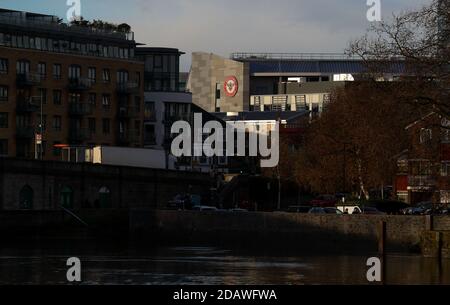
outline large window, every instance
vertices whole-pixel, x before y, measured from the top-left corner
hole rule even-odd
[[[145,120],[150,121],[156,121],[156,117],[155,104],[154,102],[146,102],[145,105],[145,110],[144,116]]]
[[[108,94],[104,94],[102,98],[102,107],[105,109],[109,109],[111,105],[111,96]]]
[[[108,69],[104,69],[103,71],[102,78],[103,82],[108,83],[111,81],[111,77],[110,70]]]
[[[81,67],[77,65],[71,65],[69,68],[69,79],[77,79],[81,77]]]
[[[7,74],[8,72],[8,59],[0,58],[0,74]]]
[[[53,79],[58,80],[62,79],[62,69],[61,64],[54,64],[53,67]]]
[[[8,113],[6,113],[2,112],[4,113],[0,113],[0,128],[8,128]]]
[[[3,102],[8,101],[8,87],[6,86],[0,86],[0,102]]]
[[[91,83],[95,83],[96,81],[96,68],[94,67],[90,67],[88,70],[88,78]]]
[[[43,62],[39,63],[38,64],[38,73],[41,79],[46,79],[47,74],[46,67],[46,63],[41,63]]]
[[[30,62],[26,60],[21,60],[17,62],[16,67],[17,74],[26,74],[30,72]]]
[[[122,70],[117,72],[117,82],[120,83],[127,83],[129,78],[129,76],[128,71]]]

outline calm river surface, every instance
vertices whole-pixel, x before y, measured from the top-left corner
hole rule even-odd
[[[246,252],[210,247],[165,247],[148,250],[136,250],[132,247],[123,247],[75,246],[68,242],[56,246],[0,246],[0,284],[66,284],[66,260],[71,256],[79,257],[82,263],[82,284],[92,285],[101,284],[114,284],[125,285],[134,284],[149,285],[158,284],[179,285],[210,284],[214,285],[231,284],[259,285],[264,284],[368,284],[366,280],[366,260],[373,255],[361,256],[303,255],[299,253],[286,255],[268,255],[257,251]],[[419,256],[405,255],[389,255],[386,260],[386,284],[450,284],[450,260],[440,262],[434,259],[426,259]]]

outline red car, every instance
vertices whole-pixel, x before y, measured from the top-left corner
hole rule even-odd
[[[327,207],[334,206],[337,204],[338,200],[332,195],[321,195],[311,201],[310,204],[311,206],[318,207]]]

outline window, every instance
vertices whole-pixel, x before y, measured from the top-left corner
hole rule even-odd
[[[8,128],[8,113],[0,113],[0,128]]]
[[[61,105],[62,101],[62,91],[60,90],[53,90],[53,103],[56,105]]]
[[[46,79],[46,63],[41,63],[43,62],[39,63],[38,64],[38,73],[41,79]]]
[[[25,74],[29,73],[30,69],[30,62],[25,60],[20,60],[22,61],[18,61],[16,66],[17,74]]]
[[[8,101],[8,87],[6,86],[0,86],[0,102],[4,101]]]
[[[89,93],[88,101],[89,103],[90,104],[94,106],[96,105],[96,93]]]
[[[443,162],[441,165],[441,175],[442,177],[446,177],[450,176],[450,162]]]
[[[430,129],[422,128],[420,131],[420,143],[425,144],[425,143],[429,143],[432,139],[432,130]]]
[[[140,72],[136,72],[136,82],[138,87],[140,88],[141,82],[141,76]]]
[[[156,121],[155,103],[153,102],[146,102],[145,105],[145,112],[144,114],[145,120],[150,121]]]
[[[95,83],[96,81],[96,68],[94,67],[90,67],[88,70],[88,79],[89,79],[91,83]]]
[[[52,125],[54,126],[52,126],[54,131],[61,131],[62,125],[62,120],[61,116],[55,116],[53,117],[53,121]]]
[[[7,74],[8,72],[8,59],[0,58],[0,74]]]
[[[61,64],[54,64],[53,67],[53,79],[58,80],[62,79],[62,69]]]
[[[104,69],[103,72],[103,82],[108,83],[112,80],[111,79],[110,70],[108,69]]]
[[[110,119],[103,119],[102,122],[102,128],[103,134],[109,134],[110,132]]]
[[[71,65],[69,68],[69,79],[77,79],[81,77],[81,67],[77,65]]]
[[[38,95],[40,99],[40,101],[44,104],[46,104],[47,100],[47,90],[44,88],[39,88],[38,91]]]
[[[89,118],[88,121],[89,130],[91,134],[95,134],[96,132],[96,119],[94,118]]]
[[[70,93],[69,96],[69,103],[80,103],[81,99],[81,94],[77,93]]]
[[[8,154],[8,140],[4,139],[0,139],[0,156],[7,156]]]
[[[162,56],[160,55],[155,55],[154,58],[154,68],[162,68]]]
[[[104,94],[102,100],[102,105],[104,109],[109,109],[111,105],[111,96],[107,94]]]
[[[117,83],[127,83],[129,78],[128,71],[124,70],[120,71],[118,71],[117,74]]]

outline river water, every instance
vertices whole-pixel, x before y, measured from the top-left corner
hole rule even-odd
[[[241,251],[211,247],[197,247],[193,246],[177,247],[150,247],[146,250],[137,250],[131,246],[123,247],[76,246],[68,242],[56,246],[38,246],[34,245],[2,246],[0,250],[0,284],[67,284],[66,275],[67,269],[66,262],[69,257],[78,257],[81,261],[82,283],[87,285],[108,284],[127,285],[131,284],[150,285],[158,284],[182,285],[208,284],[212,285],[233,284],[255,285],[276,284],[302,285],[307,284],[368,284],[366,277],[367,270],[366,261],[371,255],[316,255],[296,253],[283,255],[265,254],[260,251]],[[389,255],[385,261],[385,284],[450,284],[450,260],[439,261],[435,259],[427,259],[414,255]]]

